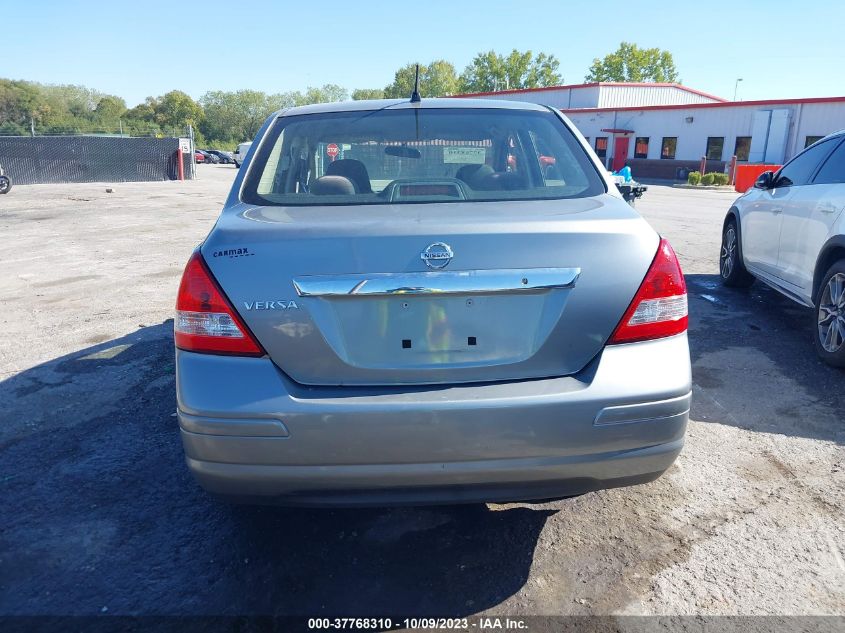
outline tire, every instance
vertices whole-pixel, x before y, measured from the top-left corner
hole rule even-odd
[[[731,218],[724,224],[719,262],[720,277],[724,286],[739,288],[749,288],[754,282],[755,278],[746,269],[742,261],[741,252],[741,245],[735,219]]]
[[[840,260],[830,267],[823,278],[814,310],[814,336],[816,351],[820,358],[831,366],[845,368],[845,260]]]
[[[10,191],[12,187],[10,179],[6,176],[0,176],[0,194],[6,194]]]

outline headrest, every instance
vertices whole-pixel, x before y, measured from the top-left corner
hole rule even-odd
[[[477,182],[473,184],[473,188],[484,190],[517,190],[526,188],[526,184],[524,178],[519,174],[512,172],[494,172],[486,175]]]
[[[318,195],[355,195],[356,189],[352,181],[348,178],[341,176],[327,175],[319,178],[312,183],[309,190],[311,194]]]
[[[347,177],[353,182],[360,193],[372,193],[369,177],[366,167],[361,161],[353,159],[340,159],[329,163],[325,173],[328,175],[337,175]]]
[[[486,177],[494,173],[493,169],[489,165],[475,164],[469,164],[459,168],[456,173],[456,178],[465,182],[474,188],[478,188],[478,184]]]

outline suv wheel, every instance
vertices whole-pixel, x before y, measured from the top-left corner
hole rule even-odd
[[[833,366],[840,367],[845,367],[845,260],[841,260],[833,265],[827,272],[822,282],[815,310],[816,319],[815,338],[816,349],[821,359]]]
[[[724,225],[719,262],[720,276],[724,285],[731,287],[747,288],[753,284],[754,278],[746,269],[740,256],[741,248],[739,241],[736,221],[731,219]]]

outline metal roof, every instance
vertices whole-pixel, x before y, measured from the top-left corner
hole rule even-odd
[[[726,101],[706,103],[674,104],[659,105],[594,107],[562,109],[563,113],[581,113],[585,114],[599,112],[635,111],[662,110],[682,110],[708,108],[757,106],[770,106],[796,104],[845,102],[845,95],[836,97],[799,98],[791,99],[756,100],[744,101]]]
[[[580,89],[598,87],[644,87],[653,88],[657,87],[668,88],[673,88],[720,102],[726,101],[726,99],[677,83],[653,82],[593,82],[591,83],[571,84],[534,88],[511,89],[499,91],[457,94],[453,97],[468,98],[475,96],[486,96],[514,94],[519,94],[548,91]]]

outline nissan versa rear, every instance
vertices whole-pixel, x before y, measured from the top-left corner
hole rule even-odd
[[[560,112],[532,104],[482,100],[443,100],[358,102],[293,108],[270,117],[253,143],[216,226],[188,262],[179,290],[175,331],[179,425],[189,468],[207,491],[244,501],[304,505],[432,503],[549,499],[654,480],[672,464],[682,447],[691,399],[685,282],[672,248],[621,198],[581,136]]]

